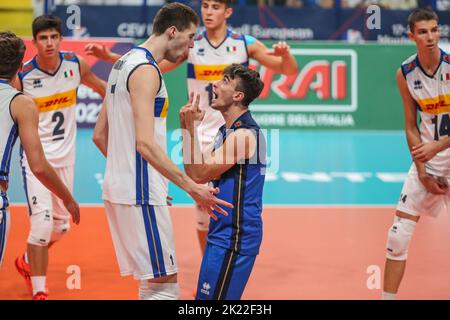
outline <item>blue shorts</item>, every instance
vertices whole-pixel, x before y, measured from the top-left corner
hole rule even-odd
[[[256,256],[252,255],[240,255],[231,250],[216,246],[208,243],[204,255],[199,276],[196,300],[240,300],[254,265]]]

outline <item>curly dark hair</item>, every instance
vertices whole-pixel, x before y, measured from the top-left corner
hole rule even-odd
[[[223,75],[227,75],[232,79],[238,78],[239,80],[237,85],[236,90],[244,93],[244,99],[242,100],[242,104],[248,107],[251,102],[258,97],[264,88],[264,84],[260,77],[259,73],[240,64],[232,64],[224,69]]]
[[[0,78],[8,79],[12,79],[16,74],[21,65],[25,52],[26,48],[24,43],[22,39],[16,36],[14,33],[8,31],[6,32],[0,32]]]

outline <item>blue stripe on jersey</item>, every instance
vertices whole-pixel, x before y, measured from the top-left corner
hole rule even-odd
[[[7,84],[9,84],[7,80],[1,79],[0,78],[0,83]]]
[[[142,159],[140,153],[139,154],[136,150],[136,204],[138,205],[142,204],[142,200],[143,196],[142,191],[143,187],[142,186]]]
[[[0,267],[3,257],[5,244],[6,242],[6,237],[7,219],[6,210],[4,209],[0,209],[0,215],[2,215],[2,217],[0,225]]]
[[[136,204],[139,205],[149,204],[149,186],[148,167],[148,163],[142,157],[140,153],[136,151]]]
[[[14,124],[11,129],[8,137],[2,160],[0,166],[0,181],[8,181],[9,170],[12,151],[14,145],[18,135],[17,128],[18,127]]]
[[[141,156],[142,165],[142,169],[143,169],[142,173],[142,177],[143,181],[142,180],[143,191],[142,189],[143,195],[143,204],[149,204],[149,183],[148,166],[148,162],[144,159]]]
[[[166,98],[162,98],[158,97],[160,98],[155,98],[154,111],[154,116],[156,117],[160,117],[166,100]]]
[[[188,63],[187,66],[187,77],[193,79],[195,79],[195,75],[194,66],[192,63]]]
[[[161,243],[157,226],[156,221],[156,217],[154,211],[153,206],[149,205],[142,206],[144,222],[149,250],[153,272],[153,275],[155,278],[165,276],[167,275],[165,268],[162,251]]]
[[[29,200],[28,192],[27,187],[27,180],[25,167],[23,163],[23,153],[24,151],[22,145],[20,147],[20,165],[22,169],[23,187],[24,187],[25,195],[27,200],[29,215],[30,217],[32,213],[31,208],[31,206]]]
[[[154,206],[149,206],[150,212],[150,220],[152,224],[155,237],[155,239],[157,251],[158,260],[160,264],[161,274],[163,276],[167,275],[167,273],[165,269],[164,257],[158,227]]]
[[[0,196],[2,199],[3,206],[1,207],[0,208],[1,209],[5,209],[9,207],[9,202],[6,192],[2,191],[0,191]]]

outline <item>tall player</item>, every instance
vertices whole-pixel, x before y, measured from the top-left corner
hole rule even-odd
[[[405,129],[408,145],[411,151],[414,161],[405,180],[398,205],[394,222],[388,233],[387,246],[387,256],[384,279],[383,299],[396,299],[396,295],[404,273],[407,259],[409,245],[417,223],[421,215],[437,216],[441,210],[446,208],[450,215],[450,193],[449,189],[450,175],[450,55],[439,48],[438,44],[440,36],[438,17],[435,12],[427,9],[416,9],[409,15],[408,22],[410,27],[409,38],[415,42],[418,52],[403,62],[401,67],[397,71],[397,80],[403,103],[405,119]],[[417,127],[417,113],[420,113],[420,128]]]
[[[180,110],[180,124],[185,131],[183,138],[183,151],[186,172],[197,182],[203,183],[212,181],[214,187],[222,189],[219,198],[233,203],[233,209],[228,210],[229,215],[220,217],[211,222],[199,277],[196,298],[202,300],[240,299],[250,275],[262,240],[262,199],[265,173],[266,153],[265,140],[258,125],[254,120],[248,108],[250,103],[262,92],[263,84],[257,72],[238,64],[234,64],[224,69],[223,79],[213,83],[211,107],[220,112],[226,122],[218,131],[215,141],[201,152],[195,128],[205,115],[205,111],[200,109],[199,104],[200,95],[197,94],[195,104],[191,93],[189,103]],[[196,158],[203,160],[195,162]]]
[[[31,60],[25,64],[19,75],[20,82],[16,85],[26,96],[30,97],[35,101],[39,115],[39,135],[47,158],[69,190],[73,190],[76,135],[76,98],[78,86],[82,83],[90,87],[104,97],[106,83],[94,75],[86,61],[72,52],[64,52],[59,49],[62,38],[61,21],[59,17],[44,15],[36,18],[32,23],[33,43],[37,50],[37,55]],[[29,208],[30,218],[30,229],[26,254],[19,256],[16,260],[15,264],[18,271],[25,279],[27,285],[34,295],[38,292],[46,291],[45,285],[48,262],[48,249],[66,233],[70,227],[69,216],[61,201],[38,180],[31,170],[27,156],[22,153],[22,167],[24,186]]]
[[[0,168],[0,266],[2,260],[8,234],[9,220],[8,198],[6,192],[8,187],[10,162],[13,147],[17,137],[20,137],[22,147],[27,157],[30,170],[39,182],[54,193],[65,209],[73,218],[74,223],[78,224],[80,220],[79,207],[62,181],[46,159],[39,137],[38,130],[39,119],[37,109],[32,99],[24,95],[11,86],[11,82],[16,78],[25,52],[25,46],[22,40],[10,32],[0,32],[0,159],[1,163]],[[46,300],[46,293],[42,290],[34,293],[33,300]]]
[[[284,42],[280,42],[274,45],[272,51],[267,49],[264,44],[253,37],[232,32],[227,25],[227,20],[233,13],[231,6],[233,0],[202,0],[201,13],[205,30],[194,39],[194,46],[175,63],[163,61],[160,65],[162,72],[170,71],[187,59],[188,92],[196,92],[201,95],[200,108],[205,111],[205,116],[201,124],[197,128],[202,150],[212,142],[219,128],[225,123],[219,112],[210,107],[212,96],[212,83],[221,79],[224,68],[233,63],[237,63],[248,67],[250,57],[262,65],[285,75],[295,75],[298,71],[297,62],[290,52],[289,46]],[[196,217],[199,243],[203,253],[205,248],[210,218],[206,213],[202,211],[200,206],[196,206]],[[87,54],[93,54],[101,59],[112,62],[116,61],[120,56],[111,52],[104,46],[96,44],[90,44],[86,46]]]
[[[101,151],[107,157],[103,194],[106,212],[120,270],[122,276],[132,275],[139,283],[139,299],[144,300],[177,299],[179,295],[176,260],[171,220],[166,200],[168,188],[168,179],[184,190],[196,201],[212,214],[212,210],[225,214],[227,212],[216,204],[232,205],[212,195],[218,191],[203,185],[196,184],[171,161],[167,155],[166,136],[166,120],[169,102],[165,85],[158,63],[164,59],[174,62],[192,45],[198,20],[196,13],[189,7],[176,2],[163,6],[154,17],[152,34],[142,45],[131,50],[119,59],[114,65],[108,80],[107,93],[104,103],[103,111],[98,118],[94,133],[94,141]]]

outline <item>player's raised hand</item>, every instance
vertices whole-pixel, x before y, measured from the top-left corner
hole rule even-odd
[[[198,125],[203,119],[205,114],[204,110],[200,109],[199,105],[200,101],[200,94],[196,94],[194,99],[194,94],[192,91],[189,96],[189,101],[180,110],[180,119],[183,117],[186,123],[186,125],[193,125],[197,124]]]
[[[280,57],[290,53],[290,47],[285,41],[281,41],[272,46],[273,51],[269,52],[269,55]]]
[[[105,45],[96,43],[89,43],[84,47],[84,51],[87,55],[91,55],[96,57],[101,60],[108,61],[110,61],[113,55],[111,51]]]
[[[214,196],[220,192],[219,188],[212,188],[208,186],[202,185],[197,184],[193,191],[190,194],[197,204],[204,208],[207,212],[213,219],[217,221],[217,216],[212,212],[214,211],[223,215],[226,216],[229,214],[222,208],[219,205],[230,208],[234,208],[232,204],[225,201]]]

